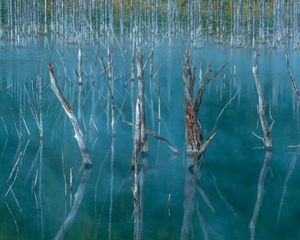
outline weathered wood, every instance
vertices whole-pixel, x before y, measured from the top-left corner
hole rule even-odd
[[[272,149],[272,140],[271,133],[272,129],[268,124],[266,117],[265,110],[266,106],[264,98],[263,90],[262,88],[260,79],[259,74],[257,58],[258,56],[256,53],[253,60],[252,70],[255,81],[258,97],[258,113],[263,133],[263,140],[265,147],[267,151],[271,151]],[[273,124],[270,125],[273,126]]]
[[[185,62],[183,66],[184,89],[185,99],[185,119],[186,141],[187,151],[188,155],[193,156],[191,166],[195,166],[202,158],[205,151],[215,136],[218,122],[223,113],[237,95],[239,90],[235,93],[225,105],[220,112],[216,119],[214,127],[208,135],[204,140],[203,131],[198,115],[202,101],[203,96],[206,90],[209,83],[215,78],[226,68],[227,64],[223,65],[217,70],[213,72],[211,69],[211,65],[208,65],[207,70],[202,77],[202,63],[200,69],[200,78],[199,89],[195,97],[196,73],[196,67],[191,70],[190,63],[190,53],[188,49],[185,54]]]
[[[143,57],[139,49],[137,59],[137,66],[138,90],[138,94],[136,102],[135,116],[134,135],[134,147],[131,162],[131,166],[133,174],[133,186],[134,210],[134,240],[141,240],[143,219],[142,204],[142,184],[141,177],[143,174],[143,163],[140,158],[146,156],[146,152],[148,151],[147,135],[146,126],[145,112],[144,93],[144,86],[145,82],[144,78]],[[144,154],[140,154],[143,152]]]
[[[287,69],[291,83],[295,94],[297,98],[297,101],[300,101],[300,92],[298,88],[294,77],[290,69],[289,57],[287,53],[285,53],[286,63]]]
[[[51,88],[55,94],[64,110],[70,120],[74,130],[75,135],[74,136],[77,141],[79,147],[83,158],[83,161],[86,167],[90,167],[92,164],[91,159],[90,161],[89,151],[86,144],[84,140],[84,137],[78,122],[77,117],[76,117],[70,104],[68,103],[59,87],[55,76],[54,66],[50,63],[48,66],[48,68],[50,76]]]
[[[197,114],[195,111],[194,104],[194,94],[195,80],[192,76],[190,65],[190,53],[187,49],[185,56],[185,62],[183,68],[184,87],[185,101],[185,118],[186,134],[186,138],[187,152],[190,153],[198,152],[200,150],[200,146],[202,142],[203,137],[202,135],[200,122],[198,121]]]

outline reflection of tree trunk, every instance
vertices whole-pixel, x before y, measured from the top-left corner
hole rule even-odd
[[[251,240],[253,240],[255,239],[256,229],[256,225],[257,221],[260,211],[263,200],[264,194],[264,187],[265,181],[269,168],[269,164],[271,159],[271,155],[272,155],[270,151],[266,151],[264,161],[260,174],[258,183],[257,196],[257,197],[251,220],[249,225],[250,233]]]
[[[42,184],[43,168],[43,141],[44,140],[40,139],[39,154],[39,191],[38,195],[39,211],[39,219],[41,238],[39,239],[43,240],[44,238],[44,225],[43,208],[43,193],[42,195],[43,188]]]
[[[188,171],[187,170],[185,178],[184,195],[184,210],[183,221],[181,229],[181,235],[180,239],[183,240],[188,240],[192,234],[192,226],[193,214],[195,205],[194,201],[195,197],[195,187],[193,183],[193,175]]]
[[[200,225],[203,235],[203,239],[207,239],[207,231],[206,227],[204,223],[204,219],[200,211],[199,205],[197,203],[195,194],[198,191],[202,199],[210,209],[214,212],[214,209],[211,204],[207,196],[204,191],[201,187],[199,177],[200,179],[200,165],[198,164],[193,167],[194,168],[189,168],[186,172],[185,180],[184,193],[184,202],[183,207],[184,209],[183,220],[181,228],[181,233],[180,240],[187,240],[192,238],[194,234],[193,231],[193,217],[195,212],[198,217]]]
[[[290,164],[288,172],[285,179],[282,191],[282,194],[278,211],[277,218],[277,222],[279,223],[283,206],[284,205],[284,201],[287,194],[287,190],[289,178],[290,178],[294,170],[296,165],[297,158],[298,157],[294,156],[291,161]]]
[[[113,202],[114,184],[114,167],[115,149],[115,142],[116,142],[114,137],[112,138],[111,149],[111,166],[110,187],[110,196],[109,213],[109,238],[107,239],[111,239],[111,231],[112,227],[111,226],[112,222],[112,218]]]
[[[86,189],[91,172],[91,170],[93,169],[84,167],[83,174],[82,174],[80,182],[74,197],[74,201],[70,211],[66,217],[63,223],[60,228],[55,237],[56,240],[62,239],[64,234],[72,225],[73,221],[75,218],[77,214],[78,210],[80,206],[84,195],[86,191]]]

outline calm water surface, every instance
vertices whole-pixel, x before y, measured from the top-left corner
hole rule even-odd
[[[182,70],[185,48],[161,46],[155,50],[154,68],[157,73],[150,90],[147,58],[150,49],[143,49],[145,60],[146,96],[146,114],[148,128],[158,131],[180,150],[181,156],[174,156],[166,144],[150,138],[143,188],[143,239],[187,239],[181,236],[182,228],[192,232],[190,239],[250,239],[249,225],[255,208],[259,211],[256,224],[256,239],[300,239],[300,192],[299,188],[300,180],[298,155],[285,152],[285,146],[299,143],[299,107],[295,100],[285,65],[284,50],[261,50],[259,60],[260,74],[267,104],[271,104],[271,112],[275,122],[273,129],[274,150],[269,158],[265,158],[265,151],[252,149],[261,146],[261,142],[250,132],[261,133],[256,111],[257,95],[251,69],[252,49],[233,49],[216,46],[192,50],[192,63],[199,68],[201,61],[212,64],[214,70],[228,61],[228,66],[223,74],[212,82],[205,95],[200,113],[201,123],[208,134],[223,106],[237,90],[242,89],[221,118],[215,139],[209,147],[202,165],[199,184],[195,185],[187,169],[185,150],[184,115],[184,100]],[[4,44],[0,49],[0,178],[2,183],[0,189],[0,239],[53,239],[58,233],[69,212],[75,216],[69,228],[64,235],[64,239],[133,239],[133,210],[132,183],[130,165],[133,143],[131,127],[124,123],[120,114],[117,123],[117,136],[112,140],[107,108],[107,84],[98,56],[106,57],[106,50],[95,46],[83,46],[84,84],[80,93],[76,80],[77,58],[77,46],[52,42],[33,42],[23,47],[14,47]],[[70,123],[50,88],[47,66],[48,62],[54,63],[59,83],[67,99],[78,116],[90,150],[93,167],[89,173],[81,168],[82,158]],[[132,105],[134,98],[129,80],[130,52],[127,45],[114,47],[114,74],[116,78],[116,104],[128,122],[132,120]],[[44,137],[41,142],[34,115],[39,114],[38,83],[39,75],[42,80],[42,106]],[[290,52],[291,68],[299,82],[300,72],[298,66],[299,52]],[[157,94],[158,80],[160,84],[162,120],[158,122]],[[184,223],[184,216],[190,210],[191,220]],[[200,186],[208,200],[199,191]],[[77,198],[82,192],[82,202]]]

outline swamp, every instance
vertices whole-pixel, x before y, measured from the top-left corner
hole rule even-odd
[[[226,240],[265,239],[282,240],[300,239],[300,192],[299,188],[300,180],[298,157],[300,152],[300,52],[300,2],[295,0],[54,0],[0,0],[0,204],[0,240],[90,239],[97,240],[107,239],[160,240],[181,239]]]

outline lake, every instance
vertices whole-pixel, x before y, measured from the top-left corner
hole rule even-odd
[[[135,221],[132,189],[133,183],[131,168],[131,160],[134,144],[132,127],[137,93],[136,80],[130,82],[130,44],[126,40],[113,45],[114,100],[116,107],[116,136],[111,135],[110,99],[103,61],[107,58],[106,47],[98,43],[82,44],[83,86],[78,85],[77,59],[78,45],[63,42],[58,39],[41,38],[16,46],[4,41],[0,49],[0,89],[1,93],[0,118],[0,177],[2,182],[0,208],[0,239],[133,239]],[[272,132],[273,150],[269,155],[264,149],[257,149],[264,145],[252,132],[262,136],[257,110],[258,98],[251,68],[254,50],[250,48],[232,48],[215,44],[191,49],[192,65],[197,66],[197,76],[202,59],[204,72],[210,62],[214,70],[228,62],[226,69],[210,83],[203,98],[199,116],[205,136],[209,134],[221,109],[239,89],[237,95],[223,113],[219,121],[215,138],[209,146],[201,162],[199,177],[195,179],[188,169],[185,141],[183,64],[186,44],[178,44],[173,46],[163,43],[154,50],[153,64],[155,73],[152,80],[149,76],[149,60],[150,48],[142,48],[145,65],[145,107],[147,128],[160,134],[179,150],[180,154],[175,155],[165,143],[149,136],[149,150],[143,160],[143,168],[139,175],[141,195],[141,239],[300,239],[299,223],[300,219],[300,190],[297,190],[300,182],[298,155],[296,151],[286,151],[286,146],[299,144],[299,105],[293,92],[286,67],[284,50],[266,48],[258,50],[259,71],[267,105],[267,118],[270,123],[269,113],[275,121]],[[90,153],[93,168],[87,169],[82,166],[82,157],[70,122],[50,87],[50,78],[47,64],[54,63],[58,84],[77,117]],[[299,51],[290,51],[291,70],[299,83],[300,73],[298,67]],[[40,117],[42,118],[43,138],[39,134]],[[248,227],[252,221],[252,232]],[[161,117],[158,122],[159,108]]]

